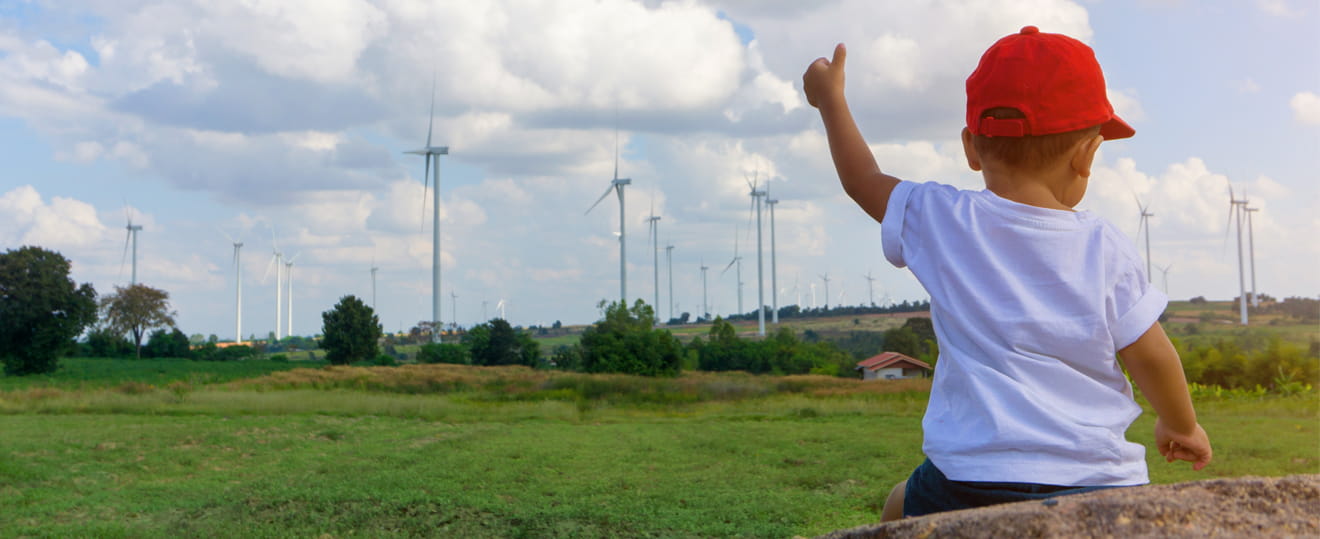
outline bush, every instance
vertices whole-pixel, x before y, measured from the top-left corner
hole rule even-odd
[[[268,361],[279,363],[288,363],[289,360],[286,354],[280,353],[281,354],[276,354],[269,357]]]
[[[382,332],[379,320],[372,309],[353,295],[345,296],[330,310],[322,313],[324,338],[319,346],[326,351],[326,358],[332,365],[343,365],[363,361],[373,361],[379,354],[378,343]]]
[[[470,364],[470,358],[467,348],[459,344],[447,343],[429,343],[421,346],[416,357],[417,362],[429,364]]]
[[[467,348],[471,364],[484,366],[515,365],[536,366],[539,359],[539,344],[526,332],[513,329],[504,319],[496,318],[486,323],[480,324],[470,329],[462,338],[462,342]]]

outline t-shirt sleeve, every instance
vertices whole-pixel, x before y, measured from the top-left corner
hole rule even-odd
[[[904,257],[902,240],[909,200],[914,189],[918,184],[906,181],[901,181],[892,189],[887,206],[885,216],[881,224],[882,230],[882,247],[885,258],[896,267],[901,268],[906,266],[906,261]]]
[[[1165,294],[1150,284],[1144,272],[1134,264],[1129,264],[1116,281],[1113,294],[1111,330],[1115,350],[1120,350],[1132,344],[1157,322],[1167,306],[1168,299]]]

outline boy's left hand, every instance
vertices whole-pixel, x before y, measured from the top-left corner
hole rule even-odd
[[[803,87],[809,104],[818,109],[823,101],[842,96],[845,83],[844,72],[846,57],[846,47],[841,43],[835,47],[832,61],[823,57],[817,59],[810,64],[803,76]]]

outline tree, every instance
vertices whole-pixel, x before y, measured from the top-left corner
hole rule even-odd
[[[325,357],[332,365],[344,365],[361,361],[375,360],[379,354],[378,343],[382,333],[382,328],[373,310],[359,299],[352,295],[342,297],[332,309],[322,313],[324,335],[320,347],[327,352]]]
[[[191,341],[187,335],[177,328],[173,328],[168,333],[163,329],[158,329],[152,332],[147,343],[143,348],[144,356],[151,358],[192,358]]]
[[[469,364],[470,360],[468,350],[463,346],[459,344],[449,343],[428,343],[421,346],[416,356],[417,362],[422,363],[433,364],[437,363],[458,364]]]
[[[115,287],[115,292],[102,298],[103,322],[110,331],[119,334],[131,334],[137,357],[141,358],[142,338],[152,329],[174,326],[175,312],[170,311],[167,292],[140,284],[136,284],[128,287]]]
[[[527,332],[515,330],[505,319],[496,318],[486,323],[475,326],[464,335],[462,340],[469,350],[472,364],[489,366],[496,365],[518,365],[535,366],[539,358],[539,345]]]
[[[0,322],[0,358],[7,374],[20,375],[54,372],[58,367],[58,356],[72,346],[74,338],[96,319],[96,292],[90,284],[77,285],[69,276],[71,263],[58,253],[37,247],[28,246],[0,253]]]
[[[580,367],[587,372],[607,372],[654,376],[674,376],[679,373],[684,354],[682,345],[669,331],[654,329],[655,319],[652,307],[638,299],[632,308],[621,302],[607,304],[603,301],[598,305],[605,309],[604,318],[585,330],[580,339]]]

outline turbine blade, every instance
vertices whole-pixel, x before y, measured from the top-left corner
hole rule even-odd
[[[733,267],[738,260],[738,257],[734,256],[736,257],[721,271],[720,275],[723,276],[729,269]]]
[[[432,131],[434,114],[435,94],[435,88],[436,84],[434,71],[433,74],[433,81],[431,101],[430,111],[428,119],[428,132],[426,142],[426,146],[429,150],[431,146],[432,138]]]
[[[611,184],[597,201],[590,206],[584,213],[584,215],[588,214],[602,201],[609,195],[614,188],[614,184]]]
[[[276,257],[272,256],[269,260],[261,281],[263,285],[267,282],[271,268],[276,262]]]
[[[121,264],[119,270],[119,277],[117,278],[122,278],[123,270],[128,252],[130,237],[133,231],[129,230],[126,233],[124,245],[123,253],[121,257]]]

